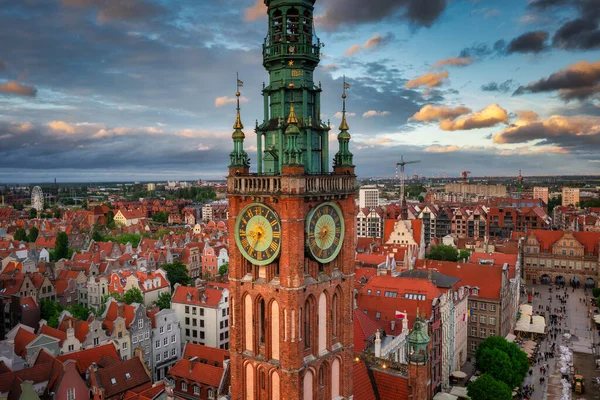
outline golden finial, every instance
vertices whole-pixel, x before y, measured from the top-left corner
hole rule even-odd
[[[240,98],[241,94],[239,90],[240,87],[243,87],[243,82],[239,79],[239,75],[237,75],[237,79],[236,86],[237,87],[235,95],[236,95],[237,104],[236,113],[236,120],[234,124],[233,129],[237,130],[241,130],[245,128],[244,127],[241,121],[240,110]]]
[[[346,120],[346,105],[345,100],[347,97],[346,93],[346,89],[350,88],[350,85],[345,81],[345,77],[344,75],[343,82],[343,92],[342,96],[343,102],[342,121],[339,127],[340,131],[345,131],[349,130],[349,127]]]
[[[298,120],[296,116],[295,115],[294,106],[292,103],[290,106],[290,113],[287,120],[287,124],[298,124]]]

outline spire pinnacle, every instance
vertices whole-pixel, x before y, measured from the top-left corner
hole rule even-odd
[[[241,121],[240,110],[240,98],[241,94],[239,90],[243,86],[243,82],[239,80],[239,75],[237,76],[236,93],[236,99],[237,103],[236,114],[236,120],[234,124],[233,129],[238,130],[244,129],[244,127]]]

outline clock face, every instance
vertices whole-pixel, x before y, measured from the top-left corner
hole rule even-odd
[[[237,217],[235,228],[235,237],[236,243],[242,254],[247,260],[256,265],[266,265],[274,261],[279,256],[281,240],[281,223],[276,212],[269,207],[259,203],[252,203],[244,208]]]
[[[342,213],[338,206],[332,203],[325,203],[318,206],[311,211],[307,219],[306,232],[308,240],[307,245],[313,257],[318,261],[322,263],[327,263],[333,260],[340,252],[344,237],[344,221]]]

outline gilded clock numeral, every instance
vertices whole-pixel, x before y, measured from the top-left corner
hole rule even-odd
[[[246,236],[246,231],[244,229],[240,229],[238,232],[239,236]]]
[[[249,247],[249,243],[247,239],[248,238],[243,238],[241,241],[242,246],[245,248]]]
[[[276,231],[277,232],[273,232],[272,235],[272,237],[278,239],[281,237],[281,233]]]
[[[272,242],[270,246],[269,247],[274,251],[276,251],[278,247],[278,244],[276,242]]]
[[[257,256],[256,257],[258,261],[262,261],[263,257],[263,252],[257,252]]]
[[[269,225],[274,226],[278,224],[278,221],[276,220],[274,220],[269,223],[271,224]]]
[[[339,245],[339,237],[337,236],[335,236],[333,240],[333,242],[335,246]]]

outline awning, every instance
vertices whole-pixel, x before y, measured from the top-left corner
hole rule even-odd
[[[513,343],[516,339],[516,336],[514,334],[510,333],[508,333],[505,338],[509,343]]]
[[[453,386],[450,392],[450,394],[461,398],[468,398],[467,389],[466,387]]]
[[[595,314],[594,317],[594,322],[598,324],[600,324],[600,314]]]
[[[438,392],[433,398],[433,400],[457,400],[457,396],[452,395],[448,393],[442,392]]]
[[[467,374],[465,372],[457,370],[457,371],[452,372],[452,376],[459,379],[463,379],[466,378]]]

